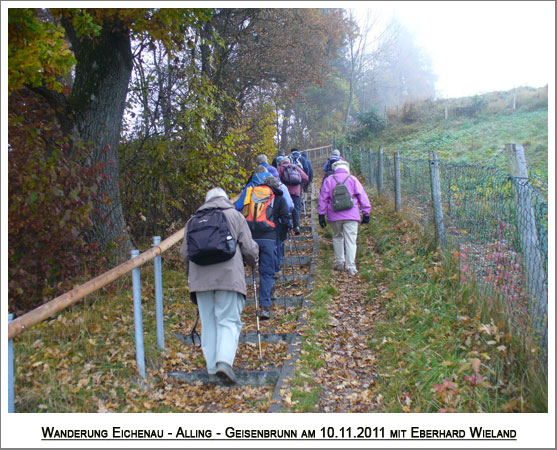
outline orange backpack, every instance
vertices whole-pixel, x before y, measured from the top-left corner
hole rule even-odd
[[[273,211],[275,195],[270,187],[265,185],[247,187],[242,213],[246,218],[249,227],[252,232],[263,232],[274,231],[276,228],[273,218]]]

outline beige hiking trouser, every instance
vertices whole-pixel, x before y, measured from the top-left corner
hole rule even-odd
[[[329,222],[333,232],[333,246],[335,258],[335,263],[339,265],[344,265],[347,271],[356,270],[355,260],[357,247],[356,243],[359,223],[358,221],[350,220],[343,220],[339,221]]]
[[[234,291],[222,290],[214,290],[196,293],[201,322],[201,346],[206,361],[208,374],[216,374],[216,364],[221,361],[233,366],[242,326],[241,313],[245,303],[244,296]]]

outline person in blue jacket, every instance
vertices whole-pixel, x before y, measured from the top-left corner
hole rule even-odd
[[[259,247],[259,276],[260,280],[259,301],[261,308],[259,316],[262,320],[269,319],[272,317],[271,305],[272,307],[271,292],[274,286],[276,267],[278,237],[286,236],[286,232],[290,218],[287,202],[283,195],[283,192],[278,185],[278,180],[269,173],[264,166],[259,165],[256,169],[251,179],[241,192],[238,198],[234,203],[235,209],[239,211],[243,210],[247,192],[249,187],[264,185],[269,186],[272,190],[275,196],[275,200],[273,206],[273,221],[275,224],[275,231],[262,231],[252,230],[252,237]]]

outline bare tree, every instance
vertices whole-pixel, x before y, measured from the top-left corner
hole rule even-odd
[[[371,9],[365,9],[362,16],[362,10],[349,9],[349,22],[352,26],[352,32],[348,36],[348,58],[349,68],[348,77],[349,87],[348,100],[345,111],[343,121],[343,132],[346,131],[353,106],[355,95],[362,83],[369,80],[377,67],[384,56],[392,46],[396,39],[396,30],[391,26],[383,27],[381,24],[381,14]],[[359,22],[355,17],[360,16]]]

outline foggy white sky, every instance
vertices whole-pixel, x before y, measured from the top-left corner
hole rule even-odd
[[[367,8],[381,11],[382,18],[389,19],[395,11],[401,22],[415,33],[417,43],[432,57],[434,71],[439,77],[436,87],[441,96],[456,97],[472,95],[490,91],[507,90],[524,85],[540,87],[548,83],[552,85],[555,77],[555,2],[542,2],[498,1],[494,2],[412,1],[389,2],[351,2],[342,7]]]

